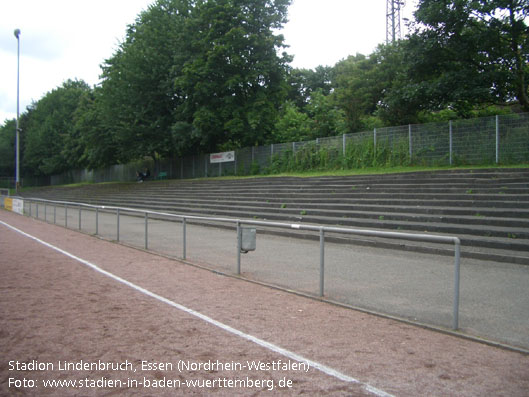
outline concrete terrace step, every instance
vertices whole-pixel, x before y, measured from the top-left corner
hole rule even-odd
[[[150,200],[168,198],[174,199],[181,198],[193,199],[197,197],[213,199],[225,199],[229,197],[243,198],[248,200],[261,199],[263,195],[270,199],[296,199],[316,201],[339,200],[358,200],[362,199],[379,200],[396,200],[394,199],[433,201],[446,200],[455,201],[480,201],[484,200],[502,202],[508,201],[524,203],[529,203],[529,193],[501,192],[494,194],[480,194],[476,192],[466,192],[446,193],[449,189],[443,189],[439,192],[427,193],[418,191],[402,192],[387,192],[368,189],[362,191],[354,190],[347,192],[339,192],[322,189],[318,191],[309,191],[289,189],[279,190],[274,189],[255,191],[245,190],[220,191],[206,190],[194,192],[181,191],[171,192],[141,191],[134,191],[134,197],[145,197]],[[130,193],[109,191],[99,192],[88,192],[74,193],[63,192],[62,197],[75,197],[82,196],[88,198],[92,198],[112,196],[118,198],[129,197]],[[40,196],[59,197],[55,194],[48,195],[39,192]]]
[[[369,215],[379,215],[383,213],[390,213],[421,214],[433,216],[472,216],[469,221],[471,223],[480,218],[486,217],[511,218],[521,219],[529,217],[529,209],[523,207],[524,202],[514,201],[494,201],[490,202],[469,200],[459,203],[456,207],[454,201],[424,200],[403,200],[399,202],[392,200],[361,200],[326,199],[325,201],[312,199],[285,199],[276,197],[272,199],[263,199],[255,196],[251,198],[228,195],[224,196],[199,198],[191,195],[181,196],[174,196],[157,195],[154,201],[168,206],[175,205],[179,207],[216,208],[260,208],[264,210],[288,212],[288,209],[310,210],[320,213],[325,211],[338,213],[364,212]],[[133,196],[122,194],[92,196],[85,197],[87,202],[93,203],[108,204],[118,201],[131,206],[139,206],[143,208],[153,202],[153,194],[148,194]],[[76,195],[63,195],[55,198],[68,199],[78,199]]]
[[[529,169],[494,169],[490,170],[466,170],[338,177],[297,178],[289,177],[255,178],[232,180],[163,181],[159,182],[106,184],[71,187],[51,187],[32,190],[26,196],[148,209],[177,213],[294,222],[367,228],[456,235],[462,239],[466,252],[485,257],[508,259],[510,251],[513,262],[529,261]]]
[[[257,185],[246,179],[242,182],[226,181],[222,185],[217,184],[198,182],[194,184],[183,182],[178,186],[170,183],[165,183],[157,182],[155,186],[151,186],[152,189],[166,190],[172,188],[176,190],[208,190],[209,188],[218,190],[227,189],[269,189],[273,188],[282,189],[313,189],[324,188],[328,190],[337,189],[348,189],[357,187],[378,186],[384,188],[414,189],[419,188],[438,188],[445,185],[452,187],[467,188],[472,186],[486,188],[504,188],[512,187],[524,189],[529,188],[529,184],[525,178],[484,180],[479,180],[471,179],[465,180],[441,179],[425,179],[405,180],[404,184],[402,180],[356,180],[352,179],[340,182],[331,180],[322,179],[315,181],[305,181],[306,178],[286,179],[282,178],[274,183],[270,182]]]
[[[186,208],[199,210],[205,208],[218,210],[229,209],[259,209],[266,211],[298,212],[305,210],[314,215],[336,214],[335,216],[356,213],[361,217],[363,213],[369,216],[377,216],[396,213],[405,216],[420,214],[429,215],[433,217],[446,217],[446,219],[456,219],[449,216],[465,217],[463,219],[470,219],[470,223],[476,223],[480,220],[487,221],[490,217],[494,223],[494,218],[501,218],[501,222],[509,222],[513,217],[515,221],[525,222],[524,219],[529,219],[529,209],[519,209],[517,201],[511,203],[515,209],[503,209],[495,207],[505,203],[496,202],[494,207],[487,207],[477,208],[469,203],[468,207],[447,207],[447,203],[436,206],[426,206],[427,202],[423,201],[418,204],[405,205],[404,201],[398,205],[387,202],[378,203],[374,201],[369,201],[364,204],[335,202],[335,203],[308,201],[289,200],[284,202],[280,200],[268,201],[261,201],[240,199],[234,197],[230,199],[203,199],[161,198],[156,200],[156,204],[168,209]],[[117,198],[126,206],[146,208],[152,204],[152,198],[132,198],[124,196],[110,199],[101,198],[97,199],[92,198],[89,202],[105,205],[112,205]]]
[[[137,192],[133,195],[121,193],[99,192],[92,192],[85,194],[66,192],[59,194],[45,194],[41,193],[38,197],[61,200],[74,200],[82,197],[86,202],[93,203],[107,201],[152,202],[155,195],[155,202],[187,203],[191,202],[198,203],[210,203],[235,205],[257,203],[262,206],[269,206],[279,208],[283,205],[311,206],[348,209],[386,207],[403,207],[421,211],[422,207],[432,209],[428,212],[442,211],[455,211],[459,213],[466,210],[468,214],[482,213],[484,209],[500,213],[508,208],[516,217],[524,215],[529,207],[529,201],[514,201],[520,197],[516,195],[513,200],[507,200],[507,196],[499,196],[494,199],[486,200],[475,200],[470,197],[464,197],[459,200],[451,199],[437,195],[432,197],[414,198],[407,198],[399,200],[392,198],[377,199],[373,197],[361,198],[338,198],[333,195],[327,197],[323,200],[319,198],[294,196],[284,197],[275,195],[264,198],[255,195],[242,197],[228,194],[216,196],[184,194],[161,194],[150,192]]]
[[[119,199],[123,206],[137,208],[153,208],[153,205],[162,210],[183,213],[187,211],[194,213],[206,212],[210,213],[221,213],[234,216],[243,213],[253,214],[259,213],[260,217],[275,216],[279,219],[298,215],[303,212],[311,216],[339,218],[370,218],[382,220],[428,222],[489,226],[500,226],[529,229],[529,210],[508,211],[499,209],[468,210],[445,208],[428,208],[397,206],[362,206],[354,205],[309,203],[301,205],[295,203],[279,205],[275,203],[228,201],[218,201],[196,200],[192,201],[182,200],[157,200],[154,204],[152,200],[136,199],[123,199]],[[91,202],[103,205],[115,205],[114,199],[98,199]]]
[[[171,191],[153,190],[149,192],[152,194],[175,195],[198,194],[215,196],[228,194],[235,195],[244,195],[249,196],[261,194],[272,194],[285,195],[294,193],[296,194],[321,196],[338,195],[338,197],[348,197],[352,195],[359,196],[363,194],[403,194],[407,195],[414,194],[428,194],[432,195],[439,194],[447,195],[468,196],[477,195],[489,197],[496,195],[501,196],[524,195],[529,197],[529,188],[520,188],[502,187],[486,189],[484,188],[472,188],[467,186],[463,188],[456,188],[448,186],[444,187],[416,187],[407,189],[396,187],[383,187],[370,185],[372,186],[357,186],[346,189],[334,189],[330,187],[324,186],[316,188],[298,187],[293,186],[291,187],[257,188],[245,187],[213,189],[214,188],[205,188],[201,190],[179,190]]]
[[[439,223],[435,219],[407,218],[403,217],[399,220],[388,219],[384,216],[371,217],[367,214],[360,214],[353,218],[348,213],[347,218],[332,216],[330,214],[318,215],[309,212],[305,215],[301,215],[301,211],[294,209],[288,212],[283,209],[279,211],[264,212],[252,207],[246,209],[238,207],[236,209],[227,207],[223,208],[197,208],[192,206],[182,207],[171,206],[157,202],[149,202],[142,205],[129,205],[132,203],[123,203],[128,207],[141,208],[175,213],[238,218],[258,219],[289,222],[334,225],[360,228],[385,229],[404,231],[423,232],[457,235],[469,246],[484,247],[522,251],[527,251],[528,244],[527,235],[528,228],[523,225],[509,225],[508,229],[505,225],[494,226],[470,225],[465,222],[459,225],[453,222]],[[474,236],[495,237],[494,241],[486,237],[484,243]],[[110,200],[99,204],[108,205],[116,205]],[[477,222],[483,220],[479,218],[468,219]]]
[[[370,217],[364,214],[356,217],[346,216],[333,216],[329,214],[320,215],[309,212],[305,214],[303,210],[262,212],[253,208],[226,209],[215,208],[177,207],[151,203],[149,206],[133,206],[137,208],[149,208],[163,212],[169,212],[183,214],[189,214],[225,217],[280,221],[292,223],[304,223],[353,227],[359,228],[388,229],[396,231],[407,231],[437,233],[456,235],[465,235],[507,238],[511,236],[519,241],[529,239],[529,229],[526,222],[523,226],[518,225],[506,227],[502,225],[497,226],[491,225],[476,224],[468,225],[463,222],[459,224],[448,222],[444,223],[434,219],[418,218],[389,219],[381,215]],[[516,245],[519,249],[526,250],[529,240],[520,245]]]
[[[462,241],[467,256],[476,257],[476,250],[485,249],[489,254],[491,250],[503,250],[502,255],[498,257],[493,255],[489,259],[505,258],[505,252],[510,252],[516,263],[522,263],[524,259],[529,265],[529,257],[524,257],[529,241],[522,235],[528,230],[524,228],[510,228],[506,235],[505,228],[488,228],[488,235],[496,237],[484,237],[479,235],[482,228],[474,229],[467,227],[461,228],[447,227],[436,225],[427,225],[423,223],[401,223],[363,219],[349,219],[345,221],[341,218],[320,217],[295,215],[287,216],[279,214],[268,214],[257,212],[246,212],[244,218],[249,218],[297,223],[323,224],[339,226],[346,226],[367,229],[380,230],[387,229],[419,233],[432,233],[448,235],[458,235]],[[220,211],[211,209],[196,211],[191,208],[184,211],[174,211],[176,208],[169,208],[158,203],[151,203],[151,205],[135,206],[140,208],[193,215],[218,216],[236,218],[241,217],[241,212],[229,211]],[[399,242],[393,245],[406,248],[413,244]],[[488,254],[481,253],[480,259],[486,259]]]
[[[518,182],[510,184],[503,180],[495,180],[494,184],[455,183],[450,180],[432,182],[431,178],[423,181],[407,180],[405,184],[397,180],[380,182],[379,180],[372,180],[367,183],[353,183],[354,179],[347,181],[345,185],[338,185],[331,179],[320,179],[316,182],[302,178],[278,178],[272,182],[269,180],[275,178],[263,178],[266,182],[256,184],[253,180],[231,181],[223,181],[223,183],[201,182],[192,183],[188,182],[171,183],[120,184],[106,186],[106,190],[111,190],[115,193],[133,191],[139,194],[143,191],[147,191],[151,193],[170,194],[195,193],[199,192],[203,195],[225,193],[235,194],[240,193],[252,194],[265,192],[272,193],[290,192],[315,194],[344,193],[349,194],[353,191],[360,194],[362,190],[376,190],[406,193],[414,192],[435,193],[452,192],[470,195],[478,193],[513,194],[529,194],[529,174],[522,179],[526,182]],[[78,190],[89,192],[91,190],[96,192],[102,189],[87,186],[80,186]]]

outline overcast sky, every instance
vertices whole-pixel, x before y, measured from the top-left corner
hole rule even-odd
[[[98,83],[102,61],[111,57],[118,45],[124,38],[127,25],[134,23],[136,16],[155,0],[149,0],[0,0],[0,125],[7,119],[16,117],[17,41],[13,33],[16,28],[20,28],[20,110],[22,114],[32,101],[36,101],[68,79],[82,79],[92,86]],[[314,68],[319,65],[333,65],[340,60],[357,53],[370,54],[378,44],[385,42],[386,17],[386,0],[294,0],[289,10],[289,22],[281,32],[290,46],[287,52],[295,56],[293,66],[301,68]],[[403,17],[410,18],[417,0],[408,0],[402,12]]]

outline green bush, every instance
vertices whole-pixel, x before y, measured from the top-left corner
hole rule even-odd
[[[375,167],[400,166],[406,166],[411,164],[407,139],[402,139],[392,143],[383,141],[377,143],[376,149],[372,139],[366,138],[360,141],[347,143],[344,156],[342,148],[331,145],[319,144],[312,142],[295,151],[287,150],[272,157],[270,165],[263,172],[273,174],[285,172],[302,172],[314,170],[321,171],[329,171],[341,169],[359,169]]]

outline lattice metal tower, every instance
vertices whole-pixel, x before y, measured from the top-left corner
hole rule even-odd
[[[401,39],[401,9],[404,5],[404,0],[386,0],[386,43],[388,44],[397,40]]]

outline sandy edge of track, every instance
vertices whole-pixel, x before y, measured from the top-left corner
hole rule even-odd
[[[161,296],[190,308],[241,331],[335,369],[364,383],[396,395],[498,395],[521,396],[529,389],[529,357],[523,355],[365,314],[219,275],[170,260],[4,211],[0,211],[1,220]],[[6,353],[0,365],[1,377],[0,391],[13,393],[6,383],[11,373],[5,360],[38,361],[78,360],[84,357],[118,362],[127,360],[138,365],[141,361],[176,362],[180,359],[199,361],[215,360],[241,362],[260,359],[266,362],[284,358],[232,335],[121,285],[66,257],[18,235],[0,225],[0,247],[2,254],[1,314],[4,319],[0,329],[2,351]],[[351,385],[311,369],[308,374],[270,371],[259,375],[278,381],[286,376],[294,381],[293,389],[280,389],[285,394],[365,395],[365,391],[357,385]],[[257,377],[256,373],[220,371],[216,373],[185,374],[205,377],[226,376]],[[207,392],[248,395],[258,393],[258,389],[228,389],[216,388]],[[155,378],[168,374],[159,371],[144,374]],[[73,372],[59,374],[66,379],[79,375]],[[21,394],[35,394],[34,390],[20,389]],[[132,389],[126,392],[141,394],[146,390]],[[43,378],[51,374],[31,373]]]

